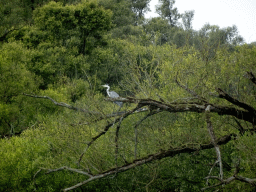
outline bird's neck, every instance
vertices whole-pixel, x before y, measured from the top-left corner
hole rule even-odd
[[[109,96],[110,96],[109,89],[111,88],[108,87],[106,91],[108,95]]]

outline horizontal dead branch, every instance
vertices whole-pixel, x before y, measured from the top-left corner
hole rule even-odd
[[[140,108],[144,106],[149,106],[154,109],[158,108],[163,111],[167,111],[171,113],[184,112],[191,112],[204,113],[207,105],[208,107],[210,104],[210,112],[213,113],[217,113],[220,115],[230,115],[242,120],[247,121],[253,124],[256,122],[256,114],[251,111],[247,111],[233,107],[227,106],[219,106],[221,105],[203,103],[200,101],[196,102],[178,103],[173,103],[175,104],[170,103],[166,103],[159,101],[158,101],[151,99],[146,99],[126,98],[114,98],[116,99],[110,98],[106,98],[106,100],[113,101],[119,101],[131,103],[136,103],[138,106]]]
[[[111,169],[95,175],[82,171],[84,170],[69,168],[65,166],[57,169],[43,169],[48,171],[45,173],[47,174],[59,171],[66,170],[64,169],[71,171],[85,175],[89,176],[89,179],[83,181],[71,187],[65,189],[62,191],[67,191],[72,190],[85,184],[90,182],[91,181],[109,176],[117,173],[118,172],[124,172],[131,169],[153,161],[162,159],[168,157],[173,157],[178,154],[185,153],[190,153],[202,150],[214,148],[214,146],[211,141],[207,144],[204,144],[199,147],[193,147],[175,148],[171,148],[167,150],[160,150],[162,151],[154,154],[151,154],[146,157],[134,160],[132,163],[128,163],[122,166],[114,168]],[[230,134],[217,139],[216,143],[219,145],[223,145],[227,143],[233,139],[231,138],[237,136],[234,134]],[[36,175],[37,174],[41,171],[37,171]]]
[[[98,121],[108,118],[124,115],[129,112],[122,111],[120,112],[104,115],[102,113],[95,111],[91,111],[84,109],[73,106],[63,102],[58,102],[51,98],[52,97],[46,96],[42,96],[34,95],[23,93],[24,97],[25,96],[36,98],[47,99],[54,103],[55,105],[71,109],[72,110],[79,111],[85,113],[96,115],[100,116],[95,120],[91,123]],[[134,112],[141,112],[146,111],[149,109],[145,108],[141,108]],[[84,124],[88,124],[90,123],[86,123]],[[122,97],[121,99],[123,99]]]
[[[151,109],[156,109],[158,108],[163,111],[167,111],[171,113],[184,112],[191,112],[204,113],[206,108],[206,105],[210,105],[210,109],[211,113],[217,113],[220,115],[230,115],[235,117],[239,119],[247,121],[253,124],[256,122],[256,112],[251,112],[256,110],[248,105],[247,109],[252,109],[249,111],[250,110],[246,111],[233,107],[225,106],[220,106],[212,104],[205,103],[201,101],[196,102],[178,103],[166,103],[159,101],[158,101],[151,99],[145,99],[127,98],[123,98],[119,97],[119,98],[107,98],[104,100],[113,101],[120,101],[129,103],[133,103],[137,104],[137,112],[141,112],[140,109],[145,109],[144,106],[150,106]],[[52,97],[44,96],[32,95],[24,93],[23,94],[23,95],[31,97],[38,98],[47,99],[53,102],[55,105],[64,107],[77,111],[79,111],[90,114],[98,115],[102,116],[103,115],[99,112],[91,111],[75,107],[71,105],[62,102],[58,102],[51,98]],[[98,119],[100,120],[106,118],[113,117],[113,113],[109,115],[105,115],[104,117]],[[120,112],[116,116],[123,115],[126,113]]]
[[[75,107],[71,105],[61,102],[58,102],[51,98],[52,97],[46,96],[42,96],[34,95],[23,93],[23,95],[35,98],[38,98],[47,99],[53,102],[55,105],[68,108],[73,110],[82,112],[86,113],[93,114],[101,115],[101,113],[87,110],[80,108]]]

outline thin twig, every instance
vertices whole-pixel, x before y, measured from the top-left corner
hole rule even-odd
[[[72,172],[74,172],[85,175],[91,177],[89,178],[93,177],[93,175],[80,169],[76,169],[65,166],[59,168],[57,169],[44,169],[48,171],[44,174],[50,174],[48,173],[56,172],[64,170],[68,170]],[[43,169],[45,168],[40,168]]]
[[[154,111],[150,111],[150,113],[149,113],[145,116],[139,121],[137,123],[134,128],[135,130],[135,142],[134,157],[136,160],[137,156],[137,145],[138,141],[137,132],[137,127],[145,120],[149,117],[156,114],[160,112],[159,110],[152,110]]]
[[[187,87],[188,86],[183,85],[179,82],[177,78],[178,74],[178,72],[175,78],[175,83],[176,81],[177,85],[184,89],[189,93],[195,97],[202,100],[202,101],[206,101],[205,98],[204,98],[200,96],[195,92]]]
[[[122,119],[123,118],[120,118],[119,123],[117,126],[116,130],[115,143],[115,158],[116,168],[118,165],[118,161],[117,163],[118,155],[118,147],[119,149],[118,142],[119,132]]]
[[[105,126],[104,130],[94,137],[92,139],[87,145],[87,146],[83,152],[80,156],[79,161],[78,159],[78,163],[79,165],[81,161],[83,156],[90,146],[91,145],[99,138],[106,133],[107,133],[111,126],[112,128],[113,124],[114,123],[110,123],[106,126]],[[136,108],[135,108],[132,110],[128,112],[123,116],[118,118],[117,120],[119,121],[122,119],[120,118],[125,118],[134,113],[138,108],[137,106]]]
[[[216,160],[212,166],[208,174],[209,176],[205,178],[207,178],[206,183],[206,185],[209,185],[209,178],[213,169],[216,165],[218,162],[218,160]],[[218,176],[218,178],[219,178],[219,177]]]

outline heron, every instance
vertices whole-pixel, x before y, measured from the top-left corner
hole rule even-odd
[[[118,98],[119,96],[119,94],[114,91],[108,91],[110,90],[110,86],[107,84],[101,86],[108,88],[107,89],[106,91],[107,93],[110,98]],[[118,101],[114,101],[114,103],[120,106],[120,109],[122,107],[123,103],[123,102]]]

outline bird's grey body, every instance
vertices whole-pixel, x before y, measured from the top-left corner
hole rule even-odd
[[[108,90],[106,90],[109,97],[112,98],[117,98],[120,96],[114,91],[108,91],[110,90],[110,86],[106,84],[101,86],[108,88],[106,89]],[[114,101],[114,103],[120,106],[121,108],[123,104],[123,102],[118,101]]]

